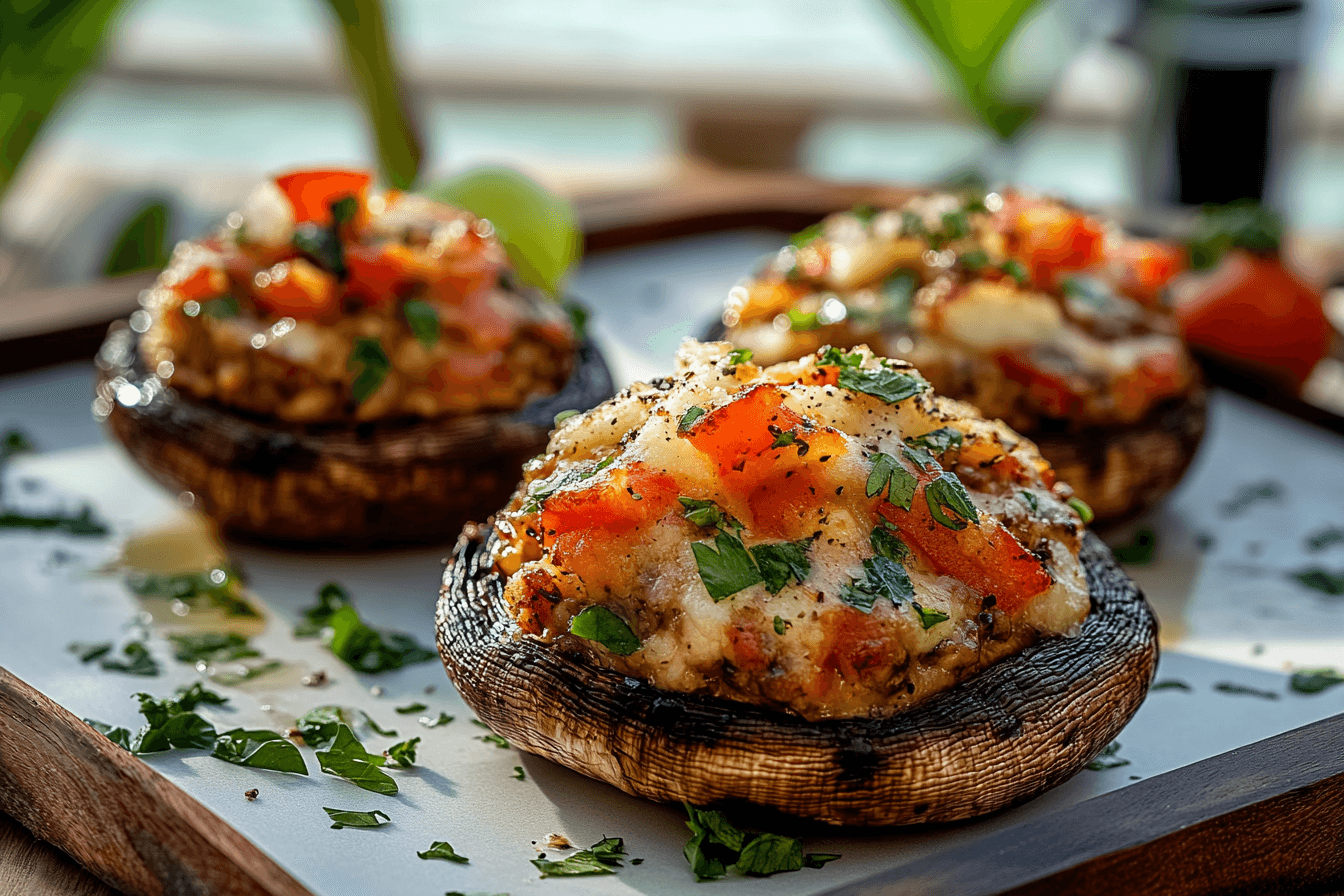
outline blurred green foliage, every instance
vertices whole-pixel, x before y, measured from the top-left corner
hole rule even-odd
[[[429,191],[432,198],[459,206],[491,221],[521,279],[556,295],[560,292],[565,273],[582,252],[582,237],[573,207],[567,202],[516,171],[497,167],[482,167],[469,170],[437,184]]]
[[[131,216],[113,241],[102,272],[105,277],[142,270],[161,268],[167,264],[170,255],[169,236],[169,206],[161,200],[155,200],[145,204]]]
[[[958,92],[981,121],[1005,141],[1011,138],[1036,114],[1040,104],[1010,97],[996,65],[1015,31],[1039,0],[887,0],[894,7],[904,11],[937,52],[939,59]]]
[[[1264,255],[1275,255],[1279,252],[1283,229],[1282,217],[1251,199],[1243,199],[1224,205],[1209,205],[1204,207],[1187,244],[1191,267],[1197,270],[1207,269],[1216,265],[1229,250],[1237,248]]]

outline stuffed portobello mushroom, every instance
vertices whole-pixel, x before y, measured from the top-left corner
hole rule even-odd
[[[885,825],[966,818],[1019,802],[1073,775],[1105,747],[1140,706],[1156,662],[1155,620],[1141,594],[1079,518],[1081,506],[1030,442],[966,404],[935,396],[919,372],[905,362],[827,347],[799,361],[760,367],[726,343],[686,343],[672,377],[631,386],[610,401],[557,427],[545,454],[529,462],[513,499],[487,526],[468,526],[446,571],[436,618],[440,653],[452,680],[480,718],[520,747],[646,798],[707,804],[743,801],[834,824]]]
[[[589,407],[613,394],[609,374],[597,351],[579,337],[562,306],[519,282],[489,221],[414,194],[375,189],[366,172],[302,171],[267,180],[209,238],[182,244],[129,321],[114,325],[98,357],[100,375],[94,408],[141,466],[236,534],[265,540],[359,546],[439,539],[506,500],[523,462],[543,448],[557,410]]]
[[[1176,245],[1129,237],[1113,224],[1055,201],[1007,192],[974,199],[940,193],[917,195],[896,208],[838,213],[802,233],[729,296],[722,316],[723,336],[769,362],[795,357],[824,345],[849,346],[862,343],[915,364],[942,394],[969,402],[1035,440],[1057,471],[1093,508],[1100,523],[1119,521],[1151,505],[1179,481],[1203,432],[1204,396],[1196,367],[1182,341],[1167,304],[1166,284],[1186,266],[1184,251]]]

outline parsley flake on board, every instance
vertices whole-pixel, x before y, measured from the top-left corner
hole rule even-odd
[[[737,348],[730,351],[726,358],[729,365],[736,365],[748,362],[752,359],[754,353],[751,349]]]
[[[160,675],[160,668],[142,641],[131,641],[123,645],[120,656],[104,655],[98,661],[100,667],[105,671],[119,672],[125,674],[149,677]]]
[[[418,713],[423,711],[428,708],[426,704],[417,701],[404,706],[394,708],[396,713],[406,715]]]
[[[511,746],[505,737],[494,733],[490,733],[476,738],[484,743],[491,744],[500,749],[507,749]]]
[[[1280,696],[1277,692],[1259,689],[1230,682],[1218,682],[1213,686],[1214,690],[1224,693],[1235,695],[1251,696],[1271,700],[1277,700]]]
[[[514,773],[511,777],[521,781],[526,781],[526,775],[524,769],[520,766],[515,766],[513,770]]]
[[[426,351],[432,349],[439,339],[440,331],[440,320],[434,307],[425,301],[417,299],[407,300],[403,305],[403,315],[413,335]]]
[[[438,859],[464,864],[469,862],[468,857],[458,854],[447,841],[434,841],[426,851],[416,853],[421,860]]]
[[[197,681],[190,685],[177,688],[174,694],[174,700],[183,710],[190,711],[198,705],[222,706],[229,703],[229,698],[206,688]]]
[[[1094,760],[1087,765],[1087,770],[1102,771],[1129,765],[1129,760],[1121,758],[1116,755],[1121,748],[1121,744],[1116,740],[1103,749]]]
[[[437,653],[423,648],[410,636],[371,628],[361,619],[343,588],[335,583],[328,583],[318,590],[319,605],[304,611],[305,621],[295,628],[295,637],[309,636],[330,628],[331,638],[328,647],[334,655],[357,672],[376,673],[402,668],[407,665],[438,659]]]
[[[529,860],[539,870],[541,878],[614,874],[622,866],[622,862],[628,858],[622,838],[604,838],[590,848],[577,851],[561,860],[554,860],[541,857]]]
[[[1149,691],[1173,690],[1179,690],[1188,692],[1194,690],[1189,684],[1183,681],[1174,679],[1169,679],[1154,683],[1150,686]]]
[[[304,775],[308,774],[307,767],[297,747],[279,733],[267,730],[251,730],[237,728],[218,734],[211,756],[238,765]]]
[[[181,662],[190,663],[202,662],[207,663],[224,662],[261,656],[260,652],[250,646],[247,638],[236,633],[201,632],[185,634],[171,634],[167,637],[174,647],[174,657]]]
[[[432,729],[446,725],[454,721],[455,717],[441,711],[437,718],[432,719],[427,716],[419,718],[419,723],[426,728]]]
[[[1330,668],[1298,670],[1292,674],[1289,684],[1290,689],[1300,694],[1316,694],[1340,684],[1344,684],[1344,676]]]
[[[948,528],[956,530],[964,529],[968,522],[976,521],[978,517],[976,509],[964,487],[954,473],[944,472],[925,486],[925,498],[930,512],[935,521]],[[954,515],[950,516],[945,511],[949,511]]]
[[[0,509],[0,529],[23,529],[64,531],[68,534],[82,536],[105,536],[109,531],[107,524],[97,517],[91,505],[83,504],[77,514],[58,513],[52,514],[26,514],[10,509]]]
[[[1220,516],[1231,517],[1239,515],[1255,504],[1262,501],[1277,501],[1282,498],[1285,490],[1281,484],[1272,480],[1267,480],[1241,486],[1231,498],[1219,506]]]
[[[218,735],[211,724],[189,708],[196,704],[189,699],[186,706],[177,700],[170,698],[159,700],[145,693],[136,693],[135,697],[139,701],[141,713],[147,721],[136,733],[131,742],[131,753],[147,753],[186,748],[212,749]]]
[[[837,379],[838,386],[855,391],[871,395],[888,404],[895,404],[927,390],[928,384],[923,380],[913,375],[884,367],[873,370],[866,370],[856,367],[842,366]]]
[[[105,642],[72,642],[67,645],[67,651],[75,654],[82,663],[88,663],[101,658],[110,652],[114,645],[110,640]]]
[[[1290,577],[1305,587],[1333,597],[1344,595],[1344,572],[1336,573],[1331,573],[1319,567],[1311,567],[1291,573]]]
[[[124,727],[115,727],[86,717],[83,721],[118,746],[128,751],[131,750],[132,733]]]
[[[693,835],[682,850],[697,881],[715,880],[724,877],[730,869],[744,875],[765,876],[777,873],[797,871],[804,867],[819,868],[841,857],[837,854],[803,853],[800,841],[780,834],[745,832],[732,823],[722,812],[697,808],[688,803],[682,803],[688,814],[687,826]]]
[[[417,755],[417,747],[422,738],[417,736],[406,741],[399,742],[389,747],[385,752],[385,756],[402,768],[410,768],[416,763]]]
[[[607,608],[600,606],[588,606],[570,619],[569,632],[578,637],[599,643],[616,655],[627,656],[639,650],[643,644],[622,618]]]
[[[701,579],[711,597],[717,602],[763,581],[761,574],[740,538],[721,532],[715,539],[715,547],[697,541],[691,545]]]
[[[1306,545],[1309,550],[1315,552],[1321,551],[1335,544],[1344,542],[1344,530],[1336,526],[1330,526],[1307,537]]]
[[[349,827],[372,828],[380,827],[390,822],[390,816],[379,810],[374,810],[370,812],[351,810],[346,810],[323,807],[332,822],[331,829],[338,829]]]
[[[181,601],[188,604],[201,599],[229,617],[260,618],[260,614],[241,594],[241,580],[233,569],[225,564],[204,571],[178,574],[156,574],[133,570],[126,575],[126,584],[137,596]]]
[[[321,769],[324,773],[343,778],[361,788],[372,792],[389,795],[394,794],[398,791],[397,783],[380,768],[386,761],[385,756],[368,753],[350,728],[343,723],[337,725],[336,735],[325,751],[319,750],[316,754]]]
[[[878,453],[873,456],[873,467],[866,482],[865,490],[868,497],[878,497],[886,490],[889,503],[909,511],[918,483],[916,477],[902,466],[895,457],[882,453]]]

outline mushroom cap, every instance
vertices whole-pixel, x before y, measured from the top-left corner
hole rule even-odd
[[[113,325],[98,355],[98,394],[109,402],[108,426],[136,462],[165,488],[194,495],[194,504],[235,536],[268,543],[355,548],[445,540],[445,535],[504,504],[515,487],[523,462],[545,449],[555,414],[566,409],[588,409],[614,394],[610,372],[595,344],[581,343],[571,377],[558,393],[537,398],[516,411],[454,415],[425,420],[379,421],[336,426],[288,424],[244,414],[177,394],[143,368],[134,333],[121,321]],[[117,392],[129,384],[139,398],[125,403]]]
[[[962,820],[1020,803],[1073,776],[1099,753],[1136,712],[1148,690],[1157,661],[1157,621],[1142,594],[1094,533],[1085,533],[1081,554],[1091,592],[1091,610],[1077,636],[1045,639],[895,716],[808,721],[793,715],[740,702],[668,692],[600,667],[520,632],[505,607],[503,577],[490,566],[493,536],[469,525],[445,571],[436,617],[438,647],[450,678],[480,719],[519,747],[640,797],[701,805],[746,802],[830,824],[875,826]]]

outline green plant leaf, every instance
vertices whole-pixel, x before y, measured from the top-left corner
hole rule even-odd
[[[218,735],[212,753],[214,757],[238,765],[303,775],[309,774],[303,759],[296,746],[279,733],[267,730],[251,730],[235,728]]]
[[[380,827],[390,822],[390,817],[378,809],[370,812],[351,810],[345,810],[322,807],[334,824],[330,825],[334,829],[340,829],[344,827]]]
[[[162,269],[170,258],[169,233],[170,208],[163,200],[154,200],[145,204],[129,217],[112,243],[103,267],[103,276],[111,276],[148,269]]]
[[[628,656],[641,648],[642,643],[627,623],[611,610],[601,606],[589,606],[570,619],[569,632],[578,637],[598,642],[613,653],[622,656]]]
[[[447,841],[435,841],[430,845],[429,849],[423,852],[417,851],[417,855],[421,860],[436,859],[441,859],[463,864],[468,863],[470,859],[457,853]]]
[[[406,741],[399,742],[389,747],[385,752],[386,757],[402,768],[410,768],[416,763],[417,755],[417,747],[422,738],[417,736]]]
[[[498,167],[481,167],[466,171],[433,186],[429,192],[433,198],[462,207],[492,223],[521,279],[554,295],[561,293],[565,274],[582,252],[582,236],[573,206],[517,171]]]

